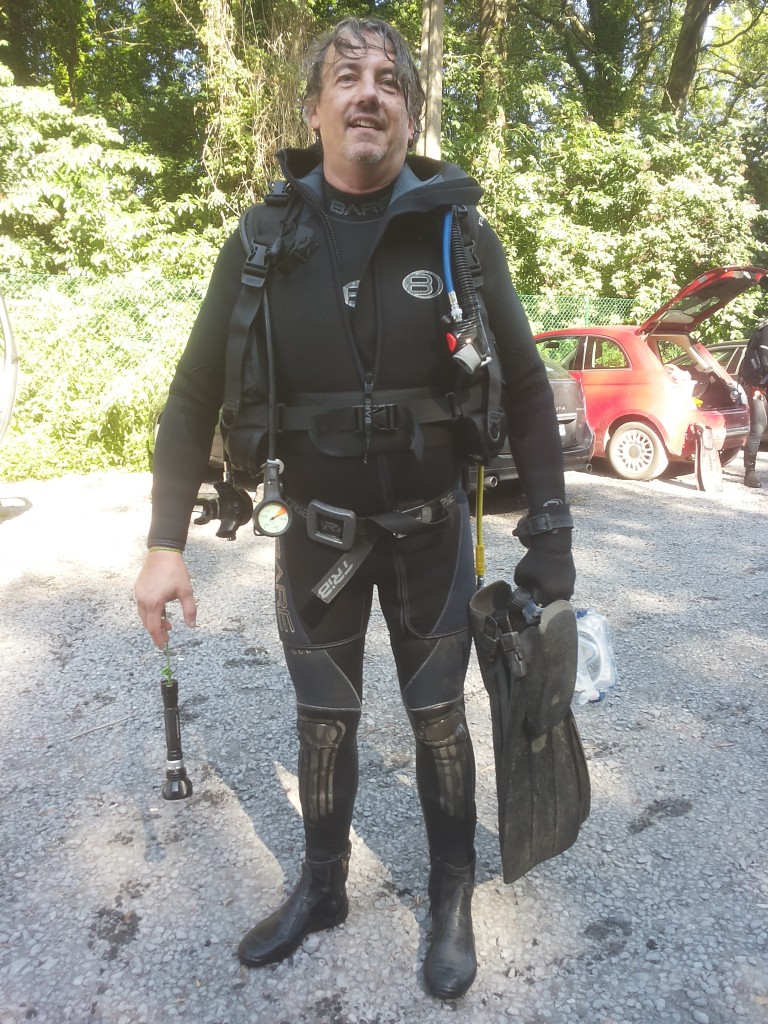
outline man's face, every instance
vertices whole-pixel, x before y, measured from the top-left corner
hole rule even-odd
[[[374,191],[392,182],[401,170],[414,129],[413,119],[408,115],[404,96],[395,79],[392,53],[383,49],[377,37],[369,37],[369,47],[338,52],[332,45],[325,58],[320,96],[309,117],[311,127],[320,134],[323,147],[323,166],[326,180],[340,190],[354,192]]]

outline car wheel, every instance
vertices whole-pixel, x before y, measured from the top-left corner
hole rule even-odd
[[[614,471],[624,479],[647,481],[658,477],[667,467],[669,461],[661,440],[652,428],[640,422],[627,422],[617,428],[610,439],[607,452],[609,461]]]
[[[720,452],[720,460],[722,466],[726,466],[735,460],[737,456],[743,453],[744,448],[738,447],[740,448],[731,448]]]

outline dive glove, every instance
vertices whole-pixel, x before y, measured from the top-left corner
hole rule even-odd
[[[557,600],[569,600],[574,592],[576,573],[571,550],[571,541],[573,524],[568,505],[559,503],[542,508],[541,512],[523,518],[518,522],[514,534],[528,550],[518,564],[514,574],[515,583],[520,587],[530,591],[536,604],[546,606]]]

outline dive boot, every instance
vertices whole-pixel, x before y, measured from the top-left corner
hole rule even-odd
[[[477,968],[471,911],[471,904],[474,886],[475,863],[474,859],[466,868],[457,869],[436,858],[432,863],[429,884],[430,909],[432,926],[429,946],[423,965],[424,984],[431,995],[441,999],[454,999],[463,995],[471,986],[476,976]]]
[[[345,885],[348,871],[349,848],[343,856],[324,862],[304,861],[298,884],[282,905],[276,911],[253,927],[243,938],[238,947],[238,956],[241,963],[250,967],[263,966],[284,960],[294,952],[308,934],[338,926],[346,920],[348,913],[348,903]]]
[[[745,453],[744,458],[744,462],[745,474],[743,483],[747,487],[756,489],[760,489],[762,485],[755,471],[756,460],[756,456]]]

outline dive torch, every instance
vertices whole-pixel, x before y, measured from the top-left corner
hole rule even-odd
[[[191,796],[193,791],[192,782],[188,777],[184,765],[181,741],[178,699],[178,681],[172,676],[169,647],[165,645],[166,663],[162,673],[161,690],[164,709],[164,718],[166,749],[165,781],[162,790],[162,797],[167,800],[179,800]]]

